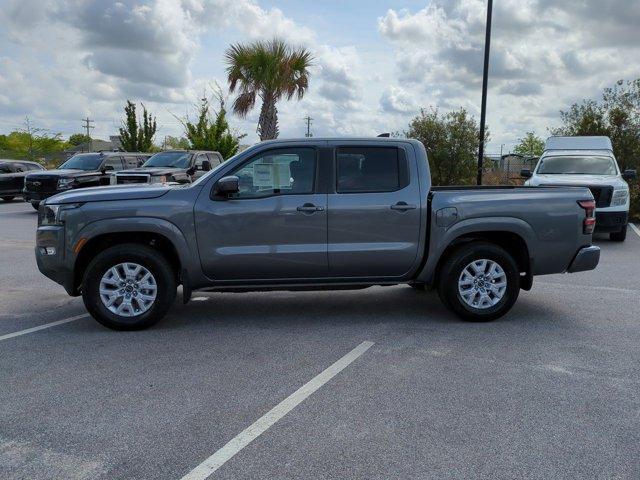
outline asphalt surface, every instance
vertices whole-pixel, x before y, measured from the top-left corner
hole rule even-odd
[[[86,318],[0,341],[0,477],[4,479],[180,479],[284,399],[364,341],[375,344],[213,473],[211,479],[258,479],[601,478],[640,479],[640,236],[631,230],[623,245],[598,237],[596,241],[604,251],[597,271],[536,278],[532,292],[523,292],[510,315],[490,324],[462,323],[447,312],[433,293],[418,292],[404,286],[321,293],[195,294],[201,300],[185,305],[177,302],[164,322],[143,332],[113,332]],[[33,254],[36,214],[28,204],[0,204],[0,336],[85,313],[80,299],[72,298],[37,271]]]

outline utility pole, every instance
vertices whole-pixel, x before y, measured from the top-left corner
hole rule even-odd
[[[313,136],[310,129],[313,120],[314,119],[309,116],[303,118],[306,121],[307,125],[307,131],[305,135],[305,137],[311,137]]]
[[[87,118],[81,120],[84,122],[83,128],[87,129],[86,130],[86,135],[89,139],[89,150],[92,151],[92,139],[90,133],[90,129],[96,128],[92,125],[91,124],[95,122],[92,120],[87,116]]]
[[[490,46],[492,11],[493,0],[488,0],[485,42],[484,57],[483,80],[482,89],[481,112],[480,123],[479,146],[478,163],[477,182],[478,186],[482,184],[483,163],[485,134],[486,108],[487,89]]]

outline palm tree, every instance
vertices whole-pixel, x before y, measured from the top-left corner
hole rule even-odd
[[[230,46],[225,54],[230,92],[238,91],[238,95],[233,104],[233,112],[244,118],[254,106],[258,95],[262,101],[257,130],[261,140],[275,139],[279,134],[276,103],[284,96],[288,101],[295,96],[300,100],[304,96],[309,84],[309,68],[313,59],[309,51],[302,47],[294,48],[277,38],[267,42],[259,41],[246,45],[238,44]]]

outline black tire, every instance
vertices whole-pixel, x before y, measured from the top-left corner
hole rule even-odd
[[[41,202],[31,202],[32,207],[36,210],[38,210],[40,203]]]
[[[626,238],[627,232],[627,225],[626,225],[618,232],[611,232],[609,236],[611,241],[622,242],[624,242]]]
[[[3,201],[8,203],[13,201],[14,200],[14,196],[3,196],[2,199]]]
[[[467,321],[478,322],[485,322],[494,320],[506,314],[512,307],[517,299],[520,288],[520,276],[517,264],[511,255],[501,247],[487,242],[473,242],[464,245],[454,250],[445,261],[440,271],[438,286],[438,293],[444,305],[459,317]],[[503,296],[495,305],[485,308],[477,308],[465,303],[459,291],[458,282],[463,270],[474,261],[483,259],[491,260],[499,265],[504,272],[507,284]]]
[[[107,249],[99,253],[89,264],[84,274],[82,286],[82,295],[85,306],[90,314],[101,324],[111,329],[118,330],[140,330],[153,325],[163,318],[175,300],[177,285],[175,275],[170,264],[164,256],[150,247],[138,244],[121,244]],[[117,315],[109,310],[102,301],[99,294],[100,282],[104,274],[112,267],[125,262],[133,262],[141,265],[151,272],[156,281],[157,289],[156,299],[150,308],[142,314],[129,317]]]

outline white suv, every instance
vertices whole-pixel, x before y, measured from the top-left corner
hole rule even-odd
[[[621,173],[613,153],[611,142],[608,137],[593,137],[550,137],[545,144],[545,149],[533,172],[527,169],[521,170],[521,175],[528,179],[524,184],[530,186],[584,186],[590,189],[596,202],[596,232],[607,232],[613,241],[625,241],[630,201],[627,181],[636,177],[636,170],[626,170]]]

